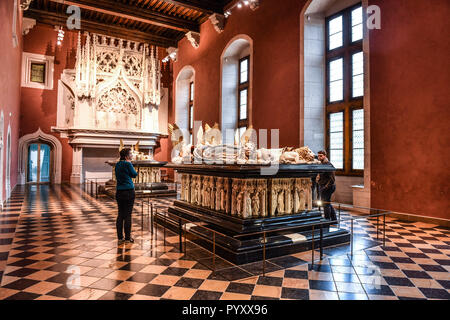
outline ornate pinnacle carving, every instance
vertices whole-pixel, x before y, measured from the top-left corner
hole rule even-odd
[[[215,30],[219,33],[220,33],[224,30],[225,24],[225,16],[223,15],[218,14],[214,14],[209,17],[209,18]]]
[[[190,31],[191,32],[186,33],[186,37],[193,47],[197,49],[199,47],[200,43],[200,33],[198,33]]]

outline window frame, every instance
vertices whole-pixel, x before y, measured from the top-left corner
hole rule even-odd
[[[240,61],[239,62],[238,73],[238,90],[237,95],[238,93],[237,120],[237,127],[238,129],[244,127],[249,127],[249,113],[250,79],[250,55],[248,55],[238,60]],[[247,110],[246,115],[246,119],[240,119],[241,109],[241,92],[245,90],[247,90],[247,97],[246,106]],[[247,60],[247,81],[242,83],[241,82],[241,65],[243,61]]]
[[[325,90],[326,103],[325,107],[326,113],[325,121],[326,137],[326,148],[329,155],[330,153],[330,113],[344,112],[343,157],[344,168],[336,171],[336,175],[355,176],[363,176],[365,170],[353,169],[353,121],[352,117],[354,109],[364,109],[364,96],[352,97],[353,89],[353,77],[352,58],[354,53],[363,52],[364,57],[363,42],[365,34],[365,27],[366,18],[364,14],[364,8],[360,2],[336,13],[330,16],[325,19],[325,30],[326,35],[325,56],[326,69]],[[342,58],[343,60],[343,100],[330,102],[330,62]],[[329,22],[335,18],[342,15],[343,19],[343,46],[329,50],[330,43],[329,34]],[[361,7],[363,8],[363,38],[352,43],[352,29],[351,14],[353,10]]]

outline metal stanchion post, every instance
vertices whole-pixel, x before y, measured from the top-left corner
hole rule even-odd
[[[150,207],[150,216],[151,230],[152,236],[153,238],[154,229],[154,225],[153,210],[153,205],[151,202]]]
[[[216,234],[213,230],[213,271],[215,271],[215,246]]]
[[[379,240],[379,216],[378,215],[379,211],[377,209],[377,228],[376,226],[377,232],[377,240]]]
[[[158,234],[157,225],[158,212],[156,208],[155,211],[154,219],[155,229],[155,239],[156,243],[158,241],[157,238],[157,232]]]
[[[266,256],[266,233],[264,230],[263,235],[263,276],[265,276],[265,272]]]
[[[314,266],[314,240],[315,236],[314,235],[314,224],[312,227],[312,266]]]
[[[90,184],[90,196],[93,196],[93,182],[91,179]]]
[[[320,228],[320,260],[322,260],[323,256],[323,227],[321,223]]]
[[[353,219],[351,219],[351,236],[350,240],[351,252],[351,256],[353,256]]]
[[[164,215],[164,223],[163,227],[164,241],[164,251],[166,248],[165,249],[166,245],[166,215]]]
[[[141,231],[143,231],[144,227],[144,204],[142,200],[141,202]]]
[[[341,216],[341,206],[339,202],[338,207],[338,215],[339,219],[338,224],[338,228],[340,228]]]
[[[98,180],[96,177],[95,182],[95,198],[98,198]]]
[[[183,250],[182,249],[182,222],[180,217],[179,222],[179,240],[180,254]]]
[[[385,247],[386,233],[386,214],[384,214],[383,217],[383,247]]]
[[[186,230],[187,228],[187,223],[185,223],[184,226],[184,253],[186,257],[187,253],[187,238],[186,240],[187,234]]]

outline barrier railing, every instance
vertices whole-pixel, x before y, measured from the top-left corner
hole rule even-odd
[[[341,220],[346,220],[346,219],[350,220],[351,237],[350,246],[350,250],[351,256],[353,256],[354,238],[354,221],[366,219],[371,218],[377,218],[376,226],[377,234],[377,240],[379,240],[379,233],[380,217],[383,217],[383,246],[385,246],[386,238],[386,216],[394,213],[391,211],[380,209],[371,208],[360,206],[355,206],[332,202],[318,201],[316,202],[319,203],[319,207],[324,207],[322,206],[328,204],[333,205],[337,205],[338,209],[338,220],[336,220],[340,229]],[[341,212],[343,208],[368,210],[371,213],[367,214],[362,214],[342,219],[341,216]]]
[[[155,209],[155,213],[151,208],[151,216],[152,225],[151,233],[154,234],[154,222],[157,226],[157,218],[159,217],[160,221],[164,221],[163,229],[164,239],[164,247],[165,245],[165,240],[167,216],[179,221],[180,251],[183,253],[181,232],[182,228],[182,221],[185,221],[183,235],[184,233],[184,253],[187,254],[187,250],[186,241],[188,232],[187,229],[187,224],[194,225],[194,226],[208,231],[212,233],[212,240],[197,233],[195,236],[199,237],[204,240],[205,240],[211,244],[213,249],[212,253],[213,255],[213,271],[215,271],[216,246],[218,246],[225,250],[228,249],[217,244],[216,239],[217,235],[221,235],[228,238],[229,236],[216,230],[207,227],[189,219],[184,218],[169,212],[168,211],[163,214],[159,213]],[[262,235],[262,250],[263,258],[262,262],[263,266],[263,276],[265,276],[266,270],[266,251],[267,235],[273,233],[295,229],[299,229],[299,226],[291,226],[276,229],[249,233],[242,235],[237,235],[236,238],[240,238],[252,235]],[[315,233],[317,226],[320,230],[319,237],[320,261],[323,257],[323,226],[331,223],[328,221],[320,222],[302,225],[301,227],[312,227],[311,236],[311,263],[313,267],[315,259],[314,257],[315,247]]]
[[[213,269],[215,272],[216,256],[216,246],[220,247],[225,250],[229,250],[216,242],[217,235],[228,237],[227,235],[216,230],[212,229],[193,221],[169,212],[160,213],[154,206],[150,196],[136,199],[135,204],[140,207],[141,225],[141,231],[144,232],[144,217],[148,216],[150,220],[149,230],[152,236],[155,235],[157,241],[157,232],[154,232],[158,225],[158,219],[162,221],[164,244],[166,248],[166,229],[168,218],[173,222],[178,224],[178,230],[180,251],[187,255],[187,237],[189,233],[187,226],[188,224],[208,231],[212,233],[212,239],[203,236],[198,233],[191,234],[204,240],[210,243],[212,247]],[[302,225],[301,227],[311,227],[311,263],[314,267],[315,257],[315,243],[316,239],[315,232],[319,228],[319,239],[320,260],[323,260],[323,225],[329,226],[336,222],[340,229],[341,221],[350,220],[350,252],[353,257],[354,243],[354,221],[362,219],[377,218],[376,228],[377,230],[377,240],[379,240],[379,227],[380,223],[379,218],[383,216],[383,246],[385,246],[386,236],[386,216],[394,212],[389,211],[358,206],[353,206],[332,202],[318,201],[318,207],[320,211],[324,204],[329,204],[337,206],[338,215],[335,221],[324,221]],[[240,238],[253,235],[262,235],[263,275],[265,277],[266,269],[266,250],[267,236],[273,233],[287,231],[300,228],[298,226],[289,226],[270,230],[254,232],[236,236],[236,238]],[[98,198],[100,185],[97,178],[95,179],[85,179],[84,186],[84,191],[92,197]],[[342,218],[341,211],[346,208],[353,208],[369,210],[369,212],[376,211],[372,214],[360,215],[346,218]],[[174,187],[178,192],[178,185],[175,180]],[[113,197],[107,194],[111,199]],[[145,206],[147,211],[145,215]]]

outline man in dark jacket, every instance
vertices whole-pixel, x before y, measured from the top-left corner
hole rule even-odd
[[[336,214],[334,209],[330,203],[332,194],[336,191],[335,179],[335,175],[334,171],[332,172],[321,173],[318,178],[318,183],[320,192],[320,196],[321,200],[325,202],[324,206],[324,210],[325,218],[332,221],[337,221]],[[322,164],[327,164],[332,166],[327,157],[327,152],[322,150],[318,152],[318,158]]]

